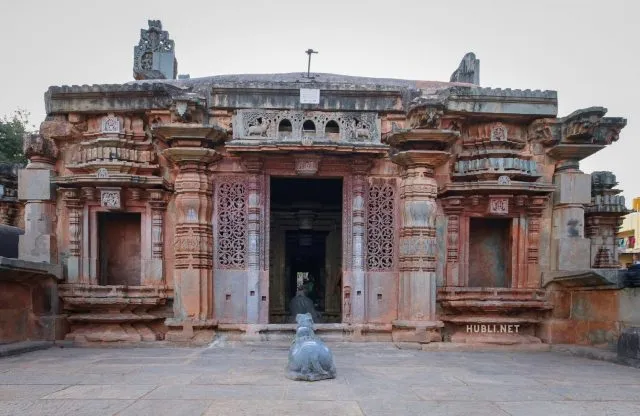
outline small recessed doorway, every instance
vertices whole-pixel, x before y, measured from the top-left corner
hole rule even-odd
[[[137,213],[122,213],[104,212],[98,214],[98,244],[99,284],[107,285],[139,286],[141,281],[141,215]]]
[[[299,310],[301,304],[312,306],[318,314],[318,322],[341,322],[342,262],[342,179],[289,178],[273,177],[270,180],[270,215],[269,318],[270,323],[293,323],[295,310]]]
[[[505,218],[471,218],[469,228],[469,274],[468,287],[511,287],[511,219]]]

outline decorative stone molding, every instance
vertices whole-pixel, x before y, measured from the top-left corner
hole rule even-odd
[[[233,136],[235,140],[300,141],[305,138],[310,138],[315,142],[356,142],[380,144],[380,121],[376,113],[360,112],[339,112],[301,111],[287,110],[283,111],[263,110],[256,109],[254,110],[238,110],[234,117],[233,128]],[[309,127],[313,123],[314,130],[305,128],[305,121]]]

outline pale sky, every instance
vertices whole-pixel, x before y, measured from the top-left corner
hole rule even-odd
[[[312,48],[320,52],[313,57],[312,71],[362,76],[447,81],[466,52],[473,51],[481,62],[480,82],[482,86],[521,89],[547,89],[559,91],[559,117],[583,107],[602,106],[609,109],[608,115],[625,117],[629,121],[618,142],[581,163],[582,171],[611,170],[616,174],[629,206],[631,197],[640,196],[640,183],[634,175],[640,167],[640,103],[638,84],[640,80],[640,1],[598,0],[467,1],[389,0],[350,1],[346,0],[224,1],[166,1],[112,0],[104,2],[72,1],[0,0],[0,38],[4,39],[0,62],[0,115],[11,114],[16,107],[31,111],[31,122],[37,126],[45,117],[43,95],[49,85],[112,83],[132,81],[133,47],[138,43],[140,28],[147,28],[147,19],[160,19],[176,45],[179,73],[189,73],[193,77],[237,73],[301,72],[306,70],[306,49]]]

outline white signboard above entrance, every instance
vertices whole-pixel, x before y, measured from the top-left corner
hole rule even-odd
[[[312,89],[300,88],[300,104],[319,104],[320,100],[320,89]]]

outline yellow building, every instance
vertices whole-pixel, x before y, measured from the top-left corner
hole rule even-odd
[[[640,260],[640,211],[640,197],[638,197],[633,199],[632,207],[633,211],[625,216],[622,224],[617,235],[618,241],[619,262],[621,266],[627,266],[633,263],[634,260]]]

